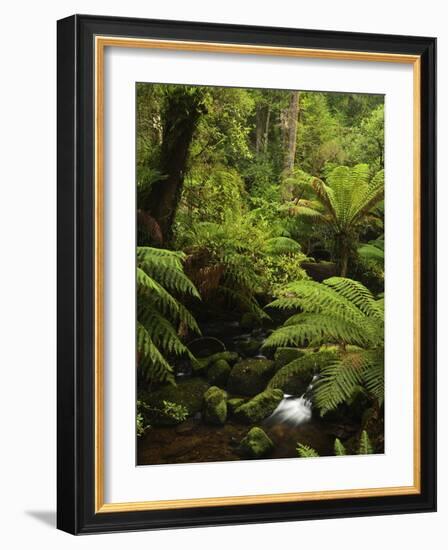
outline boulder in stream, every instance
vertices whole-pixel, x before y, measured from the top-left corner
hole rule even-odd
[[[225,389],[227,382],[228,378],[231,371],[231,368],[228,362],[224,359],[219,359],[210,366],[207,371],[207,379],[211,385],[220,387]]]
[[[273,450],[274,446],[273,442],[261,428],[257,427],[253,427],[247,434],[240,443],[239,449],[242,455],[252,458],[260,458],[266,456]]]
[[[193,364],[193,370],[197,373],[205,373],[210,365],[219,361],[224,360],[230,365],[236,362],[239,357],[238,353],[231,351],[222,351],[209,356],[208,357],[200,358],[197,360],[196,364]]]
[[[221,425],[225,423],[227,416],[227,395],[225,391],[216,386],[212,386],[204,393],[204,420],[211,424]]]
[[[246,396],[254,396],[263,391],[275,371],[274,362],[268,359],[252,358],[246,359],[236,364],[233,368],[230,374],[227,385],[229,392],[237,395]]]
[[[283,398],[283,392],[279,389],[268,389],[257,395],[247,402],[241,405],[235,409],[235,418],[240,421],[249,424],[257,423],[270,416],[281,402]]]
[[[208,336],[203,336],[205,337],[200,337],[188,343],[188,347],[193,355],[199,358],[203,358],[219,352],[225,351],[226,347],[225,347],[224,343],[217,338]]]
[[[288,347],[280,347],[276,349],[274,356],[275,366],[277,370],[295,360],[305,355],[307,352],[303,350],[298,348]]]
[[[200,378],[192,378],[180,381],[175,385],[166,385],[152,392],[148,392],[143,398],[149,409],[148,415],[150,423],[154,425],[174,425],[183,421],[163,412],[165,408],[164,402],[172,403],[176,405],[180,405],[186,409],[189,417],[202,410],[203,396],[209,385],[206,381]]]

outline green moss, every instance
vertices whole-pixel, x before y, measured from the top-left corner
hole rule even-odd
[[[231,371],[231,368],[227,361],[223,359],[219,359],[210,366],[207,372],[207,378],[210,384],[224,388],[226,386],[229,375]]]
[[[235,416],[239,421],[250,424],[257,423],[271,415],[283,398],[283,392],[279,389],[268,389],[252,398],[252,399],[236,408],[235,412]]]
[[[227,401],[227,405],[229,414],[234,414],[236,409],[242,405],[247,401],[247,398],[242,398],[236,397],[238,398],[232,398]]]
[[[229,351],[225,351],[216,353],[208,357],[199,359],[197,360],[196,364],[192,364],[193,370],[200,373],[205,373],[210,365],[219,361],[224,360],[231,365],[237,361],[239,357],[238,353]]]
[[[277,370],[295,360],[305,355],[307,352],[301,349],[289,347],[280,347],[276,349],[274,357],[275,366]]]
[[[150,415],[151,424],[156,425],[170,425],[179,423],[175,419],[171,419],[156,412],[164,409],[164,401],[185,407],[188,417],[202,410],[204,392],[208,389],[209,385],[206,381],[200,378],[192,378],[187,380],[179,382],[176,386],[170,385],[164,386],[153,392],[148,392],[145,396],[145,403],[154,410]]]
[[[227,395],[225,391],[216,386],[212,386],[204,393],[204,420],[209,423],[214,424],[221,425],[225,423],[227,416]]]
[[[264,390],[267,384],[274,373],[275,369],[273,361],[266,359],[258,359],[254,358],[241,361],[234,366],[230,374],[227,385],[229,391],[235,394],[245,396],[253,396]]]
[[[272,441],[262,429],[254,426],[240,443],[240,452],[244,455],[251,458],[259,458],[268,455],[274,447],[274,445]]]
[[[260,349],[262,342],[258,340],[249,339],[246,341],[242,341],[238,342],[238,349],[244,357],[251,357],[257,355]]]

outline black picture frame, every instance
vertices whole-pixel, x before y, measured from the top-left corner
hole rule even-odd
[[[72,534],[153,529],[363,516],[436,511],[436,177],[436,42],[434,38],[278,28],[78,15],[57,21],[58,152],[57,156],[58,200],[58,341],[58,390],[57,527]],[[421,490],[419,494],[271,503],[95,513],[94,423],[95,409],[94,373],[94,286],[95,264],[94,227],[95,218],[94,197],[95,132],[94,125],[94,39],[96,35],[301,48],[418,55],[421,60],[421,285],[420,293],[421,311]]]

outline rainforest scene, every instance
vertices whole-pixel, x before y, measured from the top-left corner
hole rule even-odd
[[[137,212],[136,289],[137,294],[136,329],[137,354],[136,437],[138,465],[351,455],[384,453],[384,95],[139,83],[136,87],[136,158]]]

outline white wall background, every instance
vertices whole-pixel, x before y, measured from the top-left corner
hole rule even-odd
[[[0,38],[1,65],[0,104],[0,243],[0,371],[3,377],[0,386],[0,541],[5,548],[26,548],[28,544],[48,548],[120,548],[124,545],[189,549],[242,547],[256,543],[259,549],[270,548],[280,543],[293,547],[363,549],[391,548],[397,545],[413,550],[424,546],[437,549],[444,547],[448,517],[448,475],[444,465],[448,449],[446,427],[448,408],[447,399],[439,399],[439,513],[428,514],[335,520],[108,535],[75,538],[55,530],[55,349],[56,317],[55,313],[56,187],[56,19],[75,13],[82,13],[340,30],[435,36],[439,37],[439,152],[448,150],[446,97],[448,93],[448,34],[443,2],[437,0],[392,2],[388,0],[361,2],[353,0],[298,2],[290,0],[270,0],[213,2],[201,0],[150,2],[107,0],[40,2],[17,0],[3,5]],[[448,201],[446,182],[448,169],[440,153],[439,204],[443,207]],[[444,355],[440,353],[439,388],[447,388],[448,378]],[[448,227],[447,216],[441,211],[439,232],[442,251]],[[443,312],[448,306],[447,285],[441,284],[439,310]],[[439,258],[440,280],[445,280],[447,264],[446,253]],[[439,333],[441,342],[448,327],[441,314]]]

